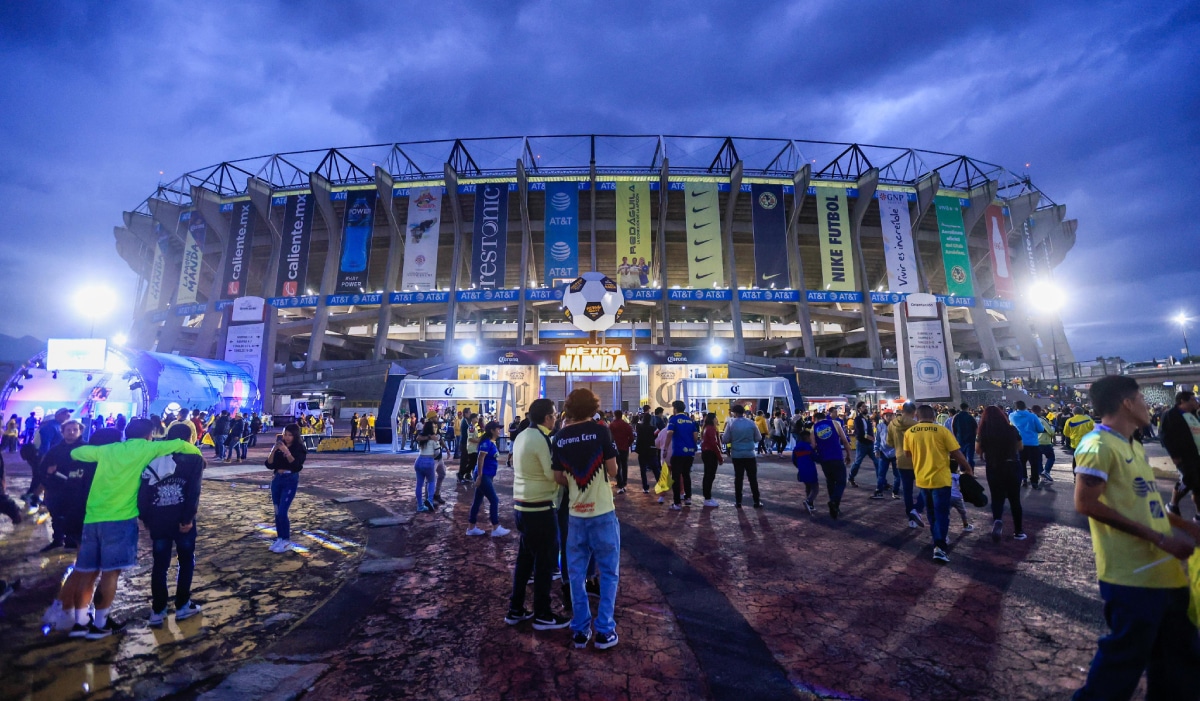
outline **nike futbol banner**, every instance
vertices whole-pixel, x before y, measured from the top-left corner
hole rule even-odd
[[[164,251],[168,244],[168,238],[161,225],[155,222],[154,229],[156,236],[156,243],[152,265],[147,283],[147,289],[144,302],[144,311],[150,311],[157,310],[162,302],[163,282],[165,271],[165,262]]]
[[[751,184],[752,206],[752,226],[754,246],[755,282],[757,287],[765,289],[790,287],[786,241],[787,223],[783,203],[783,185]]]
[[[509,193],[507,183],[483,183],[476,186],[472,252],[470,266],[472,284],[478,289],[496,289],[504,286],[506,261]]]
[[[984,217],[989,244],[989,254],[995,288],[995,297],[1010,299],[1016,298],[1008,253],[1007,236],[1003,209],[997,205],[991,205],[986,208]]]
[[[967,242],[959,199],[951,196],[936,196],[935,203],[948,295],[970,297],[974,296],[971,266],[968,253]]]
[[[179,285],[175,305],[196,304],[207,227],[203,217],[196,211],[185,211],[180,214],[180,226],[186,232]]]
[[[312,210],[311,193],[286,196],[279,265],[277,297],[296,297],[304,294],[308,262],[310,233],[313,215]]]
[[[699,183],[687,182],[685,186],[685,217],[689,278],[689,284],[695,288],[710,288],[724,286],[718,192],[716,183]]]
[[[341,294],[365,292],[367,287],[371,242],[374,226],[377,190],[362,190],[360,191],[336,193],[344,197],[347,204],[344,212],[342,244],[336,288],[337,293]]]
[[[578,252],[579,248],[578,203],[578,183],[570,181],[565,182],[547,182],[545,192],[546,200],[545,213],[544,268],[545,266],[544,282],[548,287],[563,281],[570,282],[579,276]]]
[[[819,230],[824,289],[832,291],[856,291],[856,284],[854,258],[850,237],[850,220],[845,187],[825,187],[817,186],[816,191],[818,226]]]
[[[435,288],[442,203],[442,187],[414,188],[409,190],[401,287],[405,290],[431,290]]]
[[[616,279],[621,289],[637,289],[649,286],[652,260],[650,194],[649,183],[644,181],[617,180],[615,184],[616,200]]]
[[[911,231],[911,221],[909,211],[908,196],[905,192],[885,191],[878,191],[879,211],[888,280],[888,292],[903,294],[919,292],[919,283],[916,268],[916,256]]]
[[[246,295],[246,275],[248,271],[248,258],[251,250],[254,225],[254,205],[248,200],[233,203],[225,260],[225,269],[223,273],[221,299],[233,299]]]

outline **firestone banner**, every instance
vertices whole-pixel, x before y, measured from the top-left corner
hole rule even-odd
[[[145,297],[144,310],[149,311],[157,310],[162,302],[162,289],[165,270],[165,262],[164,251],[169,241],[161,226],[156,221],[154,225],[157,240],[152,265],[147,283],[148,287]]]
[[[619,286],[623,289],[643,288],[649,285],[652,260],[650,194],[649,183],[644,181],[617,180],[616,184],[616,273]]]
[[[545,264],[544,282],[548,287],[564,281],[570,282],[579,276],[578,252],[579,248],[578,204],[578,184],[574,182],[556,182],[546,182],[545,233]]]
[[[916,255],[911,233],[911,224],[907,194],[902,192],[886,191],[878,191],[880,218],[888,280],[888,291],[901,294],[919,292],[919,283],[916,267]]]
[[[410,189],[409,193],[401,287],[405,290],[431,290],[435,287],[438,253],[438,245],[442,204],[442,187]]]
[[[716,183],[698,183],[690,182],[685,184],[685,217],[689,278],[689,284],[696,288],[710,288],[723,286],[723,260],[718,192]]]
[[[347,204],[343,218],[343,235],[336,290],[338,294],[358,293],[366,291],[368,284],[368,274],[377,195],[376,190],[362,190],[358,191],[337,193],[340,196],[344,196]]]
[[[478,289],[495,289],[504,287],[507,243],[509,193],[507,183],[483,183],[476,186],[475,199],[474,233],[470,267],[472,285]]]
[[[935,203],[948,295],[970,297],[974,296],[972,273],[960,203],[957,197],[947,196],[936,196]]]
[[[989,253],[995,288],[996,297],[1008,299],[1015,299],[1014,285],[1008,252],[1007,237],[1003,209],[997,205],[991,205],[986,208],[984,216],[989,244]]]
[[[827,187],[817,186],[816,195],[824,289],[834,291],[856,291],[855,265],[850,236],[850,220],[845,188],[839,187]]]
[[[784,209],[782,185],[752,184],[751,189],[755,271],[756,286],[765,289],[790,287],[786,238],[787,223]]]
[[[296,297],[304,294],[308,262],[311,227],[313,215],[312,194],[298,194],[286,196],[279,265],[277,297]]]
[[[196,303],[203,255],[203,247],[206,239],[207,229],[206,223],[197,211],[185,211],[180,214],[180,226],[186,231],[180,279],[176,301],[177,305],[191,304]]]
[[[254,205],[248,200],[233,203],[225,260],[225,269],[223,273],[221,299],[234,299],[246,295],[247,274],[249,269],[247,264],[252,245],[254,222]]]

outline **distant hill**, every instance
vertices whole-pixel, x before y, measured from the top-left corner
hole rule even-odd
[[[45,342],[30,336],[25,336],[21,338],[16,338],[0,333],[0,363],[10,363],[19,364],[25,362],[31,357],[44,350],[46,346]]]

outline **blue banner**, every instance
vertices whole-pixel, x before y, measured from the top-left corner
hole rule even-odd
[[[862,293],[858,291],[814,291],[810,290],[806,292],[806,301],[811,302],[848,303],[862,303]]]
[[[319,302],[319,295],[304,295],[302,296],[291,297],[285,296],[268,298],[267,302],[271,306],[277,308],[304,308],[317,307]]]
[[[1008,310],[1012,310],[1015,308],[1015,304],[1012,300],[998,299],[984,299],[984,306],[989,309]]]
[[[753,290],[739,290],[739,299],[743,301],[786,302],[798,302],[800,299],[800,294],[798,290],[766,290],[757,289]]]
[[[728,289],[668,289],[666,298],[670,301],[732,301],[732,292]]]
[[[207,303],[196,303],[194,304],[177,305],[174,309],[175,316],[182,317],[204,314],[207,308]]]
[[[525,299],[531,301],[562,301],[564,294],[564,289],[562,285],[557,287],[537,288],[526,288],[525,293]]]
[[[389,301],[393,304],[403,304],[424,303],[445,304],[450,301],[450,295],[449,291],[414,291],[412,292],[394,292],[389,295]]]
[[[635,289],[626,288],[622,289],[625,300],[661,301],[663,297],[663,290],[656,288],[637,288]]]
[[[332,306],[372,305],[381,304],[383,295],[379,293],[371,293],[369,294],[338,294],[326,296],[326,306]]]
[[[230,300],[246,294],[245,284],[249,266],[249,259],[252,248],[255,222],[255,208],[249,200],[228,204],[231,215],[229,232],[226,244],[225,269],[223,273],[221,299]],[[222,212],[226,206],[222,205]]]
[[[340,294],[360,293],[368,287],[368,274],[375,215],[377,192],[373,190],[358,190],[353,192],[342,192],[332,193],[332,199],[346,202],[343,219],[343,235],[336,290]]]
[[[571,282],[580,275],[579,264],[578,184],[574,182],[547,182],[546,187],[544,260],[545,273],[544,278],[546,286],[554,286],[556,282]]]
[[[215,311],[221,311],[232,306],[234,302],[233,300],[216,300],[215,305]]]
[[[495,290],[487,289],[482,290],[461,290],[456,293],[456,300],[459,302],[517,302],[520,298],[520,290],[512,289],[499,289]]]
[[[975,298],[971,296],[935,295],[935,297],[947,307],[968,307],[973,308],[975,305]]]
[[[755,279],[754,285],[762,289],[787,288],[790,284],[786,238],[787,222],[785,212],[782,185],[756,184],[751,185],[753,243],[754,247]]]
[[[505,281],[505,269],[508,238],[508,187],[503,183],[487,183],[476,186],[475,197],[474,234],[470,263],[471,282],[474,287],[484,290],[503,288]]]

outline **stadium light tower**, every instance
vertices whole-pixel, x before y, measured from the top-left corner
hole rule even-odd
[[[1038,281],[1030,288],[1031,298],[1031,307],[1040,314],[1049,317],[1056,318],[1059,311],[1064,304],[1063,291],[1050,281]],[[1057,351],[1056,333],[1051,325],[1052,350],[1055,374],[1056,393],[1054,397],[1061,402],[1062,386]]]
[[[1188,323],[1191,319],[1183,312],[1180,312],[1173,320],[1180,325],[1184,344],[1184,361],[1186,362],[1190,361],[1191,356],[1186,333],[1186,328]]]
[[[74,298],[75,307],[79,314],[90,321],[89,339],[95,336],[94,332],[96,321],[106,318],[111,314],[117,304],[117,298],[113,289],[100,285],[81,288],[77,291]]]

